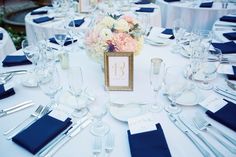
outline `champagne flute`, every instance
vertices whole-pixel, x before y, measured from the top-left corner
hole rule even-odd
[[[219,66],[221,62],[222,57],[222,53],[221,50],[216,48],[212,51],[207,48],[206,49],[206,56],[202,64],[203,71],[204,77],[204,79],[202,83],[200,84],[199,85],[200,88],[206,90],[211,90],[213,87],[213,85],[209,83],[209,80],[213,77],[214,77]]]
[[[75,97],[76,103],[75,108],[75,112],[72,114],[76,117],[82,117],[88,113],[88,109],[86,108],[86,104],[84,103],[79,102],[78,100],[82,93],[83,79],[82,71],[80,67],[70,67],[68,70],[68,76],[69,92]]]
[[[162,59],[158,58],[153,58],[151,59],[150,76],[150,84],[152,88],[155,93],[154,100],[155,100],[153,104],[151,104],[150,111],[151,112],[159,112],[162,110],[162,106],[158,103],[157,97],[158,99],[158,94],[162,86],[163,81],[164,77],[165,69],[165,65]]]
[[[110,130],[110,129],[109,125],[103,122],[102,119],[106,114],[108,109],[107,110],[107,106],[109,102],[109,95],[106,91],[102,91],[97,94],[95,103],[90,106],[89,110],[92,115],[93,116],[95,120],[92,126],[91,127],[90,131],[93,135],[98,136],[103,136],[107,134]]]
[[[169,67],[166,69],[166,73],[164,81],[167,92],[168,95],[171,101],[171,103],[172,104],[165,106],[165,110],[170,113],[176,114],[182,111],[180,107],[176,105],[176,100],[184,91],[186,87],[186,80],[184,79],[183,72],[182,68],[177,66],[171,66],[173,67]]]

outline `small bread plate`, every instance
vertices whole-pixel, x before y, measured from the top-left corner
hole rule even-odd
[[[111,104],[109,109],[111,114],[114,118],[123,122],[127,122],[129,118],[135,117],[140,115],[144,113],[144,109],[143,106],[145,106],[137,103],[128,103],[130,104],[121,105],[123,106],[115,104]]]

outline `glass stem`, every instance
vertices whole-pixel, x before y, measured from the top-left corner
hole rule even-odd
[[[176,98],[174,97],[172,98],[171,107],[175,108],[176,106]]]
[[[158,104],[158,90],[155,90],[154,93],[154,104],[153,104],[155,108]]]

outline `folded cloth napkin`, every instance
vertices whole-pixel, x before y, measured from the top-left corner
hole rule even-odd
[[[47,114],[28,127],[28,128],[17,134],[17,135],[12,138],[13,142],[21,146],[33,154],[35,154],[42,148],[52,140],[58,135],[71,125],[72,123],[70,118],[68,118],[64,121],[61,121],[57,119],[52,117]]]
[[[84,18],[82,19],[78,19],[70,22],[69,25],[70,27],[74,27],[72,26],[75,25],[75,27],[80,27],[84,22],[85,21]]]
[[[236,117],[235,119],[236,113],[236,104],[233,103],[229,101],[225,100],[226,101],[229,103],[222,108],[216,112],[214,113],[208,110],[207,112],[206,110],[206,114],[213,119],[224,125],[229,128],[230,128],[235,131],[236,131]]]
[[[154,8],[141,8],[138,10],[135,11],[138,12],[143,12],[150,13],[154,12]]]
[[[36,10],[34,11],[33,12],[32,10],[31,15],[38,15],[47,14],[49,12],[46,10],[37,10],[39,11]]]
[[[213,47],[216,48],[220,49],[222,52],[222,54],[231,54],[236,53],[236,44],[232,41],[228,42],[222,43],[212,43]]]
[[[64,44],[64,46],[68,46],[68,45],[72,44],[72,39],[71,38],[67,38]],[[49,40],[51,43],[58,44],[55,38],[53,37],[54,38],[50,38]],[[76,42],[78,40],[74,39],[73,38],[73,42]]]
[[[15,94],[15,92],[13,88],[11,88],[7,90],[6,91],[3,84],[0,84],[0,100],[11,96]]]
[[[160,124],[156,124],[157,130],[141,133],[131,135],[130,131],[128,129],[128,137],[131,154],[132,157],[171,157],[171,156],[162,128]]]
[[[231,32],[227,33],[223,33],[223,36],[230,40],[236,40],[236,32]]]
[[[168,28],[161,32],[162,34],[171,35],[173,35],[168,39],[174,39],[175,38],[173,32],[173,30]]]
[[[177,2],[181,0],[179,0],[163,0],[166,2]]]
[[[220,18],[220,21],[232,22],[236,22],[236,16],[224,16]]]
[[[10,55],[11,56],[6,56],[4,60],[2,61],[3,67],[7,67],[14,66],[23,65],[32,64],[32,62],[27,59],[25,55],[21,56],[17,55],[18,56],[14,56]]]
[[[236,82],[236,66],[232,66],[232,67],[234,74],[230,75],[232,74],[227,74],[228,81],[229,80],[235,80]]]
[[[150,1],[146,0],[141,0],[137,2],[134,3],[137,4],[150,4]]]
[[[0,40],[4,39],[3,38],[3,33],[0,33]]]
[[[41,17],[39,18],[33,19],[33,22],[38,23],[38,24],[41,23],[53,20],[54,18],[55,17],[51,17],[51,18],[47,16],[43,17]]]
[[[205,3],[201,3],[199,7],[202,8],[212,8],[213,2],[203,2]]]

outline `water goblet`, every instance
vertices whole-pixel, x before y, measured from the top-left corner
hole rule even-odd
[[[202,70],[204,75],[204,79],[202,83],[200,84],[199,85],[200,88],[206,90],[211,90],[213,87],[213,85],[209,83],[210,79],[215,76],[217,70],[221,62],[222,57],[222,53],[221,50],[216,48],[213,50],[212,51],[206,48],[205,50],[206,52],[206,56],[202,64]]]
[[[171,104],[166,106],[165,105],[165,110],[170,113],[175,114],[176,114],[182,111],[180,107],[176,105],[176,100],[184,91],[186,87],[186,80],[184,79],[183,72],[182,68],[177,66],[170,66],[172,67],[167,67],[165,77],[164,82],[166,89],[166,91],[168,95],[170,100],[171,100]]]
[[[39,86],[44,93],[45,94],[50,97],[50,104],[48,105],[51,109],[52,106],[52,108],[57,106],[56,99],[55,101],[55,96],[59,91],[61,89],[60,78],[59,74],[55,66],[50,66],[44,65],[46,66],[42,68],[37,71],[37,75],[39,80]]]
[[[186,32],[187,31],[183,28],[182,21],[179,19],[178,19],[174,21],[173,29],[173,33],[175,37],[175,44],[171,52],[174,53],[179,53],[182,48],[180,45],[181,41],[183,37]]]
[[[30,70],[27,76],[27,77],[24,78],[23,85],[31,87],[33,87],[37,86],[37,81],[35,73],[36,68],[38,60],[39,60],[39,48],[36,46],[31,44],[31,46],[29,43],[27,39],[25,39],[24,41],[23,39],[21,46],[22,46],[22,50],[25,55],[27,58],[27,59],[31,61],[33,65],[33,69]]]
[[[90,106],[89,109],[90,113],[91,113],[95,120],[90,130],[91,133],[96,136],[103,136],[107,134],[110,130],[109,126],[101,120],[106,115],[108,108],[107,110],[107,106],[109,102],[109,96],[107,92],[105,91],[101,91],[103,92],[99,92],[99,94],[97,94],[95,103]]]
[[[82,117],[88,113],[88,109],[86,107],[86,103],[82,103],[78,100],[82,93],[83,81],[83,76],[82,71],[80,67],[70,67],[68,70],[68,77],[69,91],[75,98],[76,102],[75,106],[75,110],[73,114],[73,116],[78,117]]]
[[[162,110],[162,106],[158,103],[157,97],[158,99],[158,94],[162,86],[165,72],[165,65],[162,59],[158,58],[153,58],[151,59],[150,76],[150,84],[152,88],[155,93],[154,100],[155,100],[153,104],[151,104],[151,106],[149,110],[151,112],[160,112]]]

